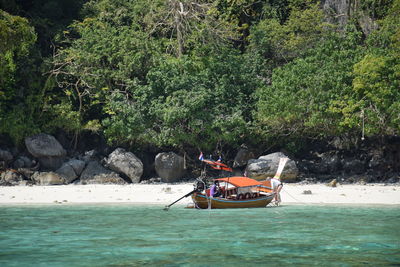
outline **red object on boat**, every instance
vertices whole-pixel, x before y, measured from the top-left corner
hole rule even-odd
[[[230,172],[232,172],[232,169],[225,164],[222,163],[217,161],[207,160],[203,160],[204,163],[205,161],[205,163],[210,165],[213,169],[229,171]]]

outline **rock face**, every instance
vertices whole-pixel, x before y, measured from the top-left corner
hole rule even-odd
[[[342,162],[343,169],[346,173],[351,174],[360,174],[364,173],[366,169],[365,168],[366,163],[363,161],[359,159],[344,159]]]
[[[313,160],[303,160],[299,162],[299,166],[298,166],[303,173],[312,173],[316,174],[323,175],[333,174],[339,172],[342,168],[342,161],[340,157],[336,152],[337,151],[329,151],[331,152],[326,152],[321,154],[317,154],[317,158]]]
[[[241,167],[246,165],[248,161],[249,160],[254,158],[255,157],[253,152],[247,149],[243,148],[241,148],[237,153],[234,159],[233,167]]]
[[[275,153],[264,156],[262,156],[257,159],[253,159],[249,160],[246,170],[248,176],[254,179],[259,180],[263,180],[270,177],[273,177],[276,173],[279,164],[280,158],[288,157],[280,152]],[[295,162],[289,159],[286,164],[281,175],[281,180],[286,182],[295,180],[298,174],[298,170]]]
[[[31,179],[35,181],[37,185],[60,185],[65,184],[65,181],[61,176],[54,172],[36,172],[32,175]]]
[[[25,138],[25,144],[30,154],[39,160],[42,168],[51,170],[55,170],[59,168],[62,164],[64,160],[66,155],[66,151],[64,149],[61,145],[53,136],[45,134],[40,134],[32,136]]]
[[[70,183],[77,179],[82,172],[85,166],[85,162],[81,160],[73,159],[72,159],[62,165],[56,172],[58,174],[65,179],[65,183],[69,184]]]
[[[155,160],[155,169],[157,173],[161,178],[163,182],[171,183],[172,182],[177,182],[181,178],[182,178],[186,171],[184,164],[184,158],[172,152],[167,153],[163,152],[156,155]]]
[[[343,28],[347,25],[350,20],[355,19],[361,28],[364,34],[368,35],[374,30],[378,28],[377,23],[368,15],[366,11],[361,8],[361,2],[363,1],[355,0],[351,1],[347,0],[322,0],[321,3],[327,17],[328,22],[336,24],[341,28]]]
[[[132,152],[128,152],[121,148],[118,148],[112,152],[105,161],[106,162],[106,166],[112,170],[125,175],[134,183],[139,183],[141,177],[143,173],[143,164],[140,159],[136,157]]]
[[[121,178],[118,174],[107,169],[102,166],[99,162],[95,161],[90,161],[86,167],[81,174],[79,184],[126,184],[126,181]]]

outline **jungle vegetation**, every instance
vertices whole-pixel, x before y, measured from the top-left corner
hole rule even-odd
[[[360,4],[349,16],[345,26],[334,22],[319,1],[311,0],[151,0],[40,0],[34,1],[0,0],[0,135],[9,138],[16,145],[21,144],[26,136],[41,132],[53,133],[62,129],[78,144],[81,133],[91,132],[104,136],[110,145],[127,146],[136,149],[162,149],[215,151],[238,147],[243,144],[255,147],[281,146],[294,151],[307,139],[322,140],[336,136],[359,137],[362,133],[366,137],[399,135],[400,124],[400,0],[380,0],[352,1]],[[372,25],[370,32],[364,32],[359,20],[364,16],[370,18]]]

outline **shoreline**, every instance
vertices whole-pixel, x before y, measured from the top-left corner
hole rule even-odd
[[[161,184],[139,184],[117,185],[102,185],[98,184],[88,185],[27,186],[0,187],[0,206],[17,205],[90,205],[97,204],[106,205],[111,204],[134,205],[166,205],[170,204],[184,195],[193,190],[193,183],[185,183],[171,184],[163,183]],[[339,185],[336,187],[330,187],[325,184],[293,184],[285,183],[281,193],[282,201],[282,205],[380,205],[400,205],[400,185],[375,184],[357,185],[358,184]],[[174,205],[178,206],[187,205],[192,203],[190,196],[181,200]]]

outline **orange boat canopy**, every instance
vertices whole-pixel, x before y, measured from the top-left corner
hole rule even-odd
[[[237,176],[236,177],[232,177],[220,178],[214,180],[227,182],[237,187],[243,187],[254,186],[258,186],[263,185],[262,183],[253,179],[247,177],[243,177]]]

